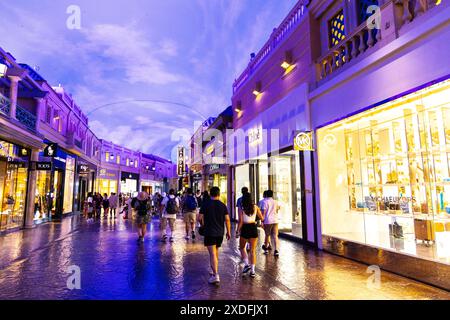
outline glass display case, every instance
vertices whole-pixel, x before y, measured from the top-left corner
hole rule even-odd
[[[318,130],[319,152],[319,167],[323,233],[376,246],[384,247],[427,258],[450,263],[450,116],[450,82],[447,81],[362,113],[322,129]]]

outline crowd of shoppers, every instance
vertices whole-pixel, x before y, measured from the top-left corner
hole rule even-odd
[[[138,243],[143,243],[147,232],[147,226],[151,221],[153,216],[158,216],[161,235],[161,241],[173,243],[176,220],[179,215],[183,218],[185,229],[185,241],[196,240],[196,230],[198,226],[198,233],[204,237],[204,244],[209,253],[211,270],[208,282],[214,284],[220,283],[219,268],[219,251],[225,238],[231,240],[231,223],[229,213],[226,205],[220,201],[220,191],[219,187],[212,187],[210,192],[197,190],[195,194],[190,187],[181,194],[172,189],[166,194],[157,192],[151,196],[145,192],[140,192],[134,197],[130,194],[109,194],[89,193],[83,205],[83,212],[89,223],[101,217],[108,218],[115,219],[118,208],[124,219],[133,219],[137,225]],[[266,190],[263,195],[263,199],[256,205],[247,187],[242,187],[242,196],[237,199],[236,205],[239,219],[236,230],[236,236],[239,240],[239,248],[243,265],[242,274],[256,277],[257,246],[260,227],[264,230],[264,243],[262,246],[263,252],[266,256],[272,249],[275,257],[279,256],[278,222],[279,222],[278,214],[280,207],[275,199],[272,190]]]

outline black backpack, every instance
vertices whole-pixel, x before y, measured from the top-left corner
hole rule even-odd
[[[143,216],[147,215],[148,211],[148,205],[147,207],[148,201],[146,200],[142,200],[144,201],[138,200],[137,201],[136,210],[139,216]]]
[[[169,214],[176,214],[177,212],[177,207],[176,198],[170,198],[169,196],[169,199],[166,205],[166,213]]]

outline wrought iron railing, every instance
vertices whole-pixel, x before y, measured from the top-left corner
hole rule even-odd
[[[0,95],[0,113],[8,117],[9,117],[10,113],[10,103],[9,99],[1,94]]]
[[[17,121],[31,131],[35,131],[36,127],[37,117],[29,111],[18,105],[16,107],[16,117]],[[10,119],[11,108],[10,103],[10,99],[0,93],[0,114]]]
[[[17,106],[16,113],[16,119],[28,129],[35,131],[36,129],[36,120],[37,120],[36,116],[22,107],[21,106]]]

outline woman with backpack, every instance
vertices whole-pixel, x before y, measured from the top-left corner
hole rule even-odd
[[[249,192],[242,195],[242,203],[241,201],[242,210],[240,210],[239,224],[238,227],[237,232],[240,236],[240,245],[241,257],[245,264],[243,271],[244,276],[250,271],[250,275],[253,279],[256,275],[255,271],[256,259],[256,249],[258,237],[257,221],[257,217],[262,220],[264,219],[258,206],[255,205]],[[247,243],[250,243],[250,249],[247,253]]]
[[[189,232],[191,233],[192,240],[195,240],[195,225],[197,218],[197,213],[198,203],[196,197],[195,197],[191,188],[187,188],[186,195],[183,200],[182,212],[184,217],[185,226],[186,234],[185,239],[189,241],[190,237]]]
[[[148,194],[145,192],[139,192],[134,203],[134,208],[136,211],[136,221],[138,228],[138,237],[139,235],[138,241],[139,243],[143,242],[146,234],[147,229],[147,225],[150,221],[150,217],[148,213],[151,207],[151,206]]]

